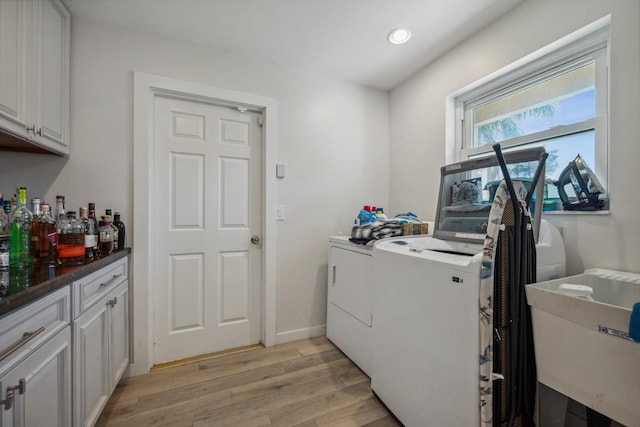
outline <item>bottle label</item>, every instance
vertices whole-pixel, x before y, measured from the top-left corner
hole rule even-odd
[[[85,237],[85,248],[94,248],[96,245],[96,236],[93,234],[86,234]]]
[[[8,235],[0,235],[0,269],[6,269],[9,265],[9,257],[10,239]]]

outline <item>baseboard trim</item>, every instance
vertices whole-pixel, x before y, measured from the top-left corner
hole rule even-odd
[[[304,339],[312,338],[326,335],[326,324],[295,330],[277,333],[276,336],[276,344],[282,344],[299,340]]]

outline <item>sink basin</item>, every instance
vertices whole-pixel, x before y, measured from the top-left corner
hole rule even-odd
[[[583,274],[526,286],[527,301],[531,308],[538,381],[624,425],[640,427],[640,343],[633,342],[628,335],[629,321],[633,305],[640,300],[640,274],[600,269],[589,269]],[[591,299],[566,294],[560,285],[582,285],[592,289]]]

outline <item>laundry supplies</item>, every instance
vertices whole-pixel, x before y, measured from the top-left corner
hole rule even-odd
[[[634,304],[630,318],[629,325],[629,335],[632,340],[640,344],[640,301]]]

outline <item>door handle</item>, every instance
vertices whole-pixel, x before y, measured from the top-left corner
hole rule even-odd
[[[255,245],[258,245],[261,241],[260,237],[257,235],[255,235],[251,237],[251,243]]]

